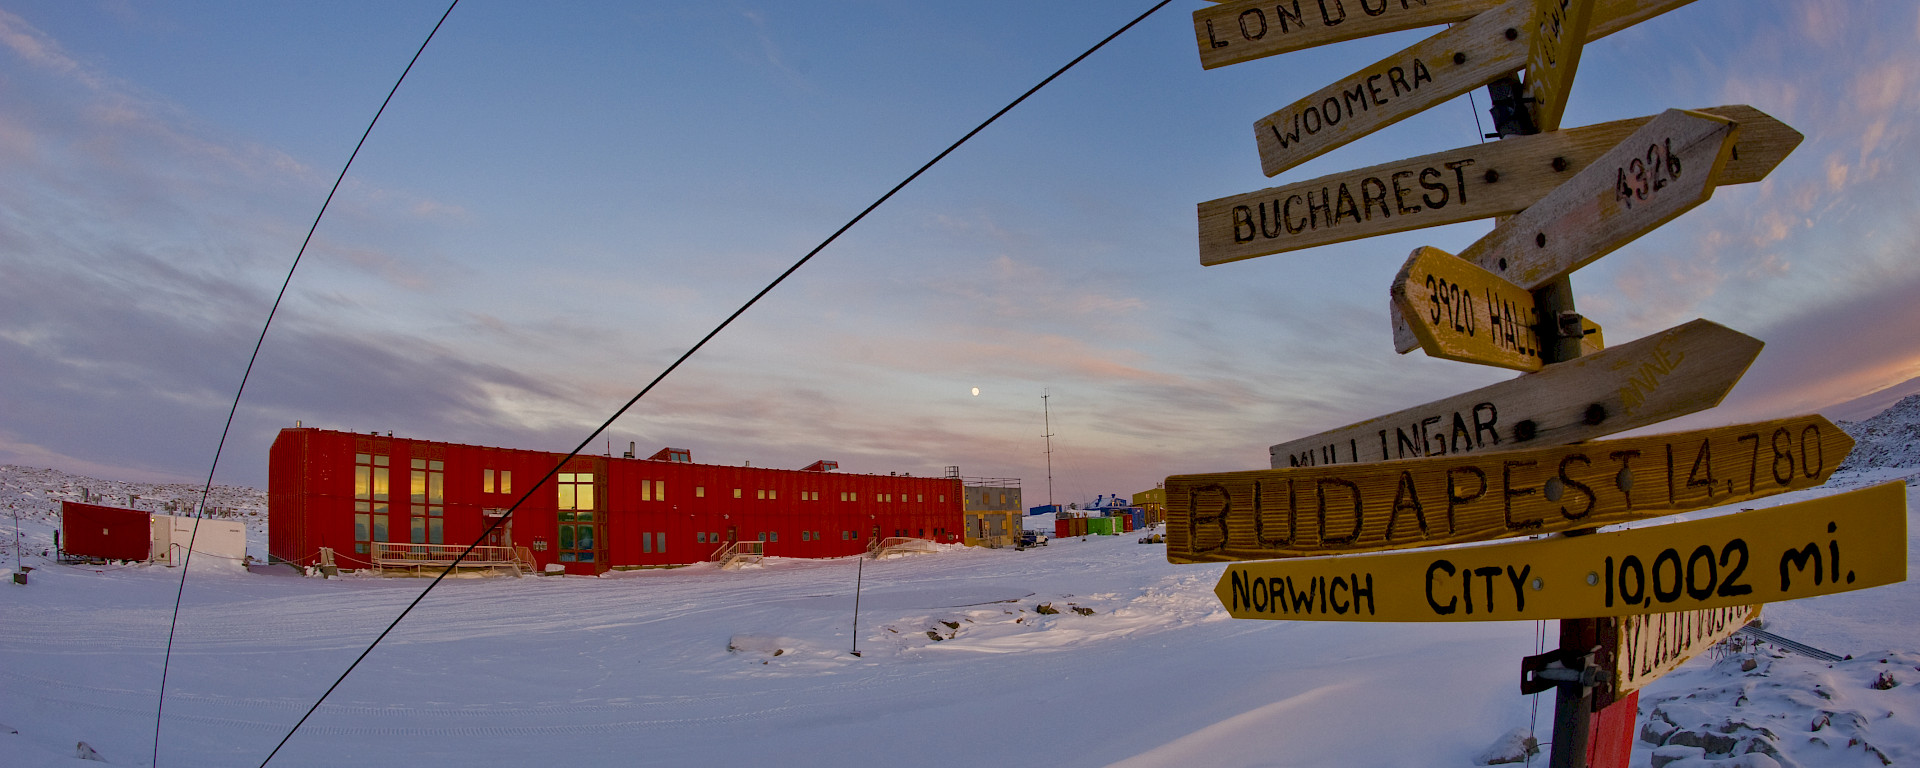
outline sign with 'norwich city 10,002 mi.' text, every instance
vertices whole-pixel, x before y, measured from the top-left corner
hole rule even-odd
[[[1450,549],[1231,564],[1214,590],[1232,617],[1258,619],[1402,622],[1573,619],[1648,614],[1783,601],[1861,589],[1903,581],[1906,575],[1906,483],[1896,482],[1772,508],[1613,532]]]
[[[1171,476],[1166,481],[1168,560],[1175,563],[1247,560],[1362,552],[1481,541],[1600,526],[1713,507],[1822,484],[1851,451],[1853,440],[1823,417],[1811,415],[1751,424],[1538,449],[1360,464]]]

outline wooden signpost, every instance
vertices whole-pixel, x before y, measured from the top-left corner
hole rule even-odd
[[[1452,26],[1255,122],[1262,171],[1269,177],[1485,84],[1500,140],[1201,203],[1197,208],[1200,262],[1213,265],[1378,235],[1492,217],[1504,220],[1457,256],[1432,247],[1415,250],[1389,288],[1396,349],[1526,372],[1514,379],[1270,448],[1270,470],[1172,476],[1166,479],[1171,562],[1230,562],[1215,592],[1236,618],[1383,621],[1559,619],[1560,649],[1522,660],[1522,692],[1556,691],[1550,768],[1627,765],[1637,689],[1748,622],[1761,603],[1864,588],[1905,579],[1905,483],[1892,484],[1759,510],[1598,534],[1595,527],[1715,507],[1822,484],[1852,448],[1852,439],[1818,415],[1664,435],[1592,441],[1716,405],[1757,357],[1761,342],[1702,319],[1610,349],[1599,342],[1598,326],[1574,312],[1570,273],[1709,199],[1715,186],[1763,179],[1801,140],[1800,134],[1749,106],[1724,107],[1558,130],[1585,43],[1683,5],[1691,0],[1312,0],[1229,0],[1193,13],[1195,37],[1205,69],[1370,35],[1444,23]],[[1438,545],[1534,538],[1438,550]],[[1588,749],[1596,720],[1606,741]]]
[[[1270,177],[1373,132],[1520,70],[1526,63],[1529,43],[1522,32],[1533,15],[1533,0],[1509,1],[1364,68],[1255,122],[1254,131],[1264,173]],[[1598,39],[1693,0],[1602,0],[1594,9],[1588,39]]]
[[[1460,258],[1471,261],[1527,289],[1537,289],[1614,250],[1707,200],[1715,187],[1715,179],[1730,154],[1737,128],[1732,120],[1702,112],[1670,110],[1645,125],[1585,169],[1460,253]]]
[[[1515,214],[1535,203],[1653,119],[1649,116],[1474,145],[1200,203],[1197,207],[1199,262],[1208,266],[1386,234]],[[1738,122],[1740,129],[1732,155],[1716,181],[1719,186],[1762,181],[1804,138],[1798,132],[1751,106],[1737,105],[1700,110]]]
[[[1210,69],[1270,56],[1373,35],[1462,21],[1499,6],[1505,0],[1423,0],[1411,3],[1394,0],[1361,4],[1316,2],[1312,0],[1235,0],[1201,8],[1193,13],[1193,24],[1202,67]]]
[[[1591,18],[1594,0],[1535,0],[1526,70],[1525,92],[1535,130],[1549,133],[1558,129],[1582,52]]]
[[[1741,605],[1721,608],[1622,617],[1617,630],[1619,648],[1611,670],[1611,695],[1618,698],[1638,690],[1724,639],[1759,617],[1760,605]]]
[[[1696,320],[1664,332],[1546,368],[1538,372],[1351,425],[1272,446],[1269,464],[1274,468],[1369,462],[1503,450],[1590,440],[1717,406],[1759,354],[1763,342],[1706,320]],[[1462,430],[1473,439],[1454,439]]]
[[[1478,266],[1432,247],[1417,249],[1393,281],[1390,293],[1421,347],[1432,357],[1535,372],[1544,366],[1541,342],[1535,331],[1539,321],[1532,293]]]
[[[1625,616],[1748,605],[1844,592],[1903,581],[1906,569],[1906,483],[1894,482],[1807,501],[1704,519],[1574,537],[1557,537],[1454,549],[1235,563],[1227,567],[1214,591],[1235,618],[1336,621],[1497,621]]]
[[[1414,548],[1582,529],[1725,505],[1820,485],[1844,459],[1854,442],[1824,417],[1810,415],[1760,423],[1538,449],[1358,464],[1171,476],[1166,479],[1168,560],[1178,563],[1252,560]],[[1435,439],[1470,442],[1479,425],[1458,423]]]

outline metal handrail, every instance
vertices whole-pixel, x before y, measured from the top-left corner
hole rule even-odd
[[[459,557],[469,548],[461,545],[411,544],[377,542],[371,542],[370,559],[375,566],[391,566],[448,565],[459,559],[461,565],[483,566],[518,565],[518,560],[514,548],[503,546],[475,546],[466,558]]]

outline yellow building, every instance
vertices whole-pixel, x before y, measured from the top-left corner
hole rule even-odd
[[[1132,494],[1131,499],[1132,505],[1145,510],[1144,521],[1148,526],[1164,522],[1166,507],[1166,491],[1163,485],[1152,489]]]
[[[965,521],[964,543],[970,546],[1001,547],[1015,546],[1018,542],[1023,524],[1023,507],[1019,478],[963,478],[964,517]]]

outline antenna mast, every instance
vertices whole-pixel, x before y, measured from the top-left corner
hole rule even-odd
[[[1048,507],[1054,506],[1051,467],[1051,437],[1054,436],[1050,428],[1050,409],[1048,400],[1050,396],[1050,389],[1043,389],[1043,415],[1045,427],[1046,451],[1047,482],[1048,492]]]

